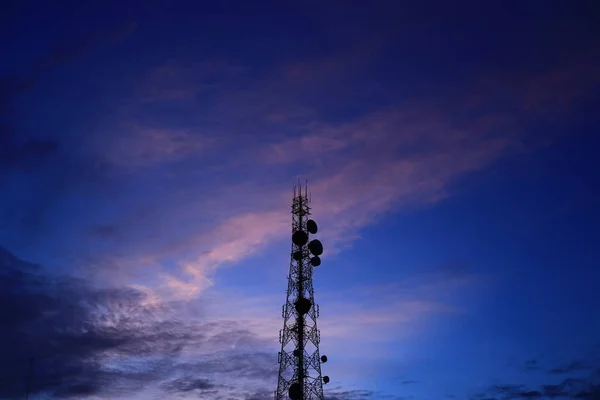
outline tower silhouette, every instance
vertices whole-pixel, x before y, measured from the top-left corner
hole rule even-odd
[[[329,376],[321,376],[321,363],[327,362],[327,357],[319,353],[320,332],[317,327],[317,319],[319,315],[319,307],[315,304],[312,279],[313,269],[321,264],[320,256],[324,249],[319,239],[311,239],[310,235],[316,234],[318,230],[316,222],[310,218],[310,200],[306,184],[302,193],[302,186],[298,185],[294,190],[292,206],[292,244],[286,301],[282,310],[284,324],[279,336],[281,350],[278,355],[279,371],[278,384],[274,400],[323,400],[323,383],[329,383]]]

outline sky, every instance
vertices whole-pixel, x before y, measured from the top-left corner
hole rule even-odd
[[[321,353],[330,359],[321,368],[332,380],[325,387],[326,400],[441,400],[600,399],[600,216],[599,118],[600,91],[598,6],[586,1],[279,1],[9,1],[0,14],[0,317],[0,398],[59,399],[156,399],[271,400],[277,384],[277,356],[290,257],[292,186],[307,179],[324,254],[314,274],[315,300],[320,306]]]

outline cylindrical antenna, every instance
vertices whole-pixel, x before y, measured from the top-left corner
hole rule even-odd
[[[305,182],[305,198],[309,199],[308,198],[308,188],[307,190],[308,185],[308,181],[306,179]]]

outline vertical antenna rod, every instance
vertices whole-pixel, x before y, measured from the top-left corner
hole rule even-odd
[[[324,400],[322,383],[329,383],[329,376],[321,376],[321,364],[327,362],[327,357],[319,354],[320,333],[317,327],[318,307],[314,302],[312,275],[313,269],[321,264],[320,256],[324,250],[320,240],[309,238],[319,231],[316,222],[309,218],[310,210],[307,186],[303,190],[299,183],[298,188],[294,187],[294,195],[292,205],[292,244],[286,301],[283,307],[282,314],[284,325],[280,333],[281,350],[278,355],[279,369],[278,384],[274,400]]]

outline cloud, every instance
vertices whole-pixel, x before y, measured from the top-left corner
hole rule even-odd
[[[425,113],[411,108],[400,107],[367,115],[354,122],[340,125],[322,124],[305,135],[267,145],[250,154],[257,154],[247,161],[246,173],[253,179],[276,164],[278,169],[293,171],[300,159],[305,176],[314,177],[310,184],[315,215],[325,228],[322,232],[329,253],[337,251],[340,244],[350,245],[352,239],[358,237],[360,229],[391,211],[432,204],[448,196],[449,187],[459,177],[483,168],[519,146],[519,135],[500,136],[494,125],[474,122],[472,127],[457,128],[443,118],[433,118]],[[283,236],[289,225],[289,217],[286,212],[290,198],[289,190],[281,191],[275,186],[261,190],[262,198],[274,199],[267,210],[260,202],[260,197],[252,198],[256,203],[244,202],[248,209],[255,209],[251,213],[234,215],[220,222],[210,235],[210,242],[215,242],[213,249],[197,258],[199,269],[204,269],[207,263],[217,266],[228,261],[239,261],[242,255],[249,255],[272,240]],[[233,207],[238,198],[232,197],[228,200]],[[273,211],[273,205],[282,211]]]
[[[3,250],[1,260],[4,273],[0,282],[5,298],[2,303],[12,306],[0,308],[6,328],[3,332],[3,343],[11,342],[11,348],[3,351],[15,360],[21,356],[23,366],[29,356],[35,357],[35,391],[65,398],[79,398],[96,395],[130,399],[136,391],[152,390],[156,393],[189,393],[215,399],[223,395],[256,397],[263,393],[269,393],[277,373],[276,348],[272,346],[274,336],[281,324],[281,319],[268,315],[276,323],[264,325],[264,319],[252,320],[259,311],[266,315],[259,301],[253,309],[251,299],[238,298],[244,306],[241,318],[219,305],[220,319],[202,321],[189,315],[178,315],[177,306],[149,301],[148,295],[136,288],[110,289],[96,289],[78,280],[47,275],[41,268],[21,261],[8,252]],[[366,392],[341,392],[338,399],[363,399]],[[7,395],[18,393],[21,388],[1,386],[0,391]],[[242,309],[231,303],[231,310]],[[374,394],[374,398],[386,398]]]
[[[460,315],[461,310],[453,306],[451,301],[457,292],[472,289],[477,280],[464,276],[461,284],[445,280],[442,275],[408,279],[405,285],[379,285],[351,287],[341,291],[328,291],[319,295],[316,300],[321,306],[321,314],[318,325],[321,332],[322,344],[321,351],[333,357],[336,354],[349,362],[340,370],[331,370],[333,364],[327,368],[332,375],[339,376],[357,375],[363,377],[368,376],[364,368],[371,360],[385,360],[389,355],[389,347],[423,331],[433,316],[441,314]],[[202,298],[214,306],[208,306],[207,313],[212,318],[237,321],[258,337],[275,342],[276,334],[282,327],[281,308],[277,306],[285,300],[281,295],[245,296],[235,291],[225,291],[215,288],[206,292]],[[351,367],[354,361],[359,362],[362,367]]]
[[[585,371],[593,369],[589,364],[581,360],[575,360],[568,364],[554,368],[550,369],[548,372],[552,374],[566,374],[574,372]]]
[[[276,212],[266,212],[262,213],[248,213],[232,217],[225,221],[213,231],[193,240],[202,243],[210,249],[190,260],[181,262],[182,269],[186,277],[185,281],[171,276],[165,276],[167,286],[174,290],[173,296],[183,295],[183,297],[192,298],[211,286],[210,276],[214,273],[215,269],[225,263],[234,263],[260,250],[268,240],[284,231],[288,226],[288,221],[284,213]]]
[[[170,381],[163,385],[166,390],[170,392],[189,392],[195,390],[202,390],[211,389],[215,387],[213,383],[205,379],[201,379],[195,378],[191,376],[184,377],[186,378],[181,378]]]
[[[382,391],[360,390],[343,390],[339,388],[333,389],[325,389],[326,398],[329,400],[373,400],[377,399],[394,400],[407,400],[413,398],[412,396],[394,396]]]
[[[516,400],[529,399],[587,399],[592,400],[600,398],[600,384],[597,377],[590,376],[588,379],[578,379],[568,378],[557,384],[549,384],[543,385],[538,388],[532,388],[525,385],[506,384],[504,385],[496,385],[490,388],[486,393],[474,396],[471,398],[480,400],[487,399],[512,399]]]
[[[528,109],[519,104],[519,93],[512,98],[517,110],[490,111],[489,106],[494,92],[487,93],[484,100],[467,106],[462,110],[456,109],[456,99],[451,103],[444,96],[438,102],[426,102],[417,98],[411,103],[402,103],[361,115],[343,123],[328,121],[309,111],[285,127],[288,133],[283,140],[272,134],[266,119],[276,98],[282,121],[287,110],[293,114],[298,105],[280,94],[289,83],[284,75],[273,78],[259,89],[248,92],[231,103],[233,94],[228,92],[217,99],[217,111],[236,109],[229,119],[244,121],[244,127],[265,129],[265,139],[255,143],[245,142],[242,134],[239,145],[248,147],[245,156],[232,149],[235,158],[222,163],[245,171],[245,179],[256,180],[267,174],[300,174],[310,179],[315,214],[326,228],[323,232],[330,253],[339,250],[339,245],[349,245],[359,234],[361,228],[376,221],[388,212],[431,205],[451,195],[452,186],[458,179],[487,167],[507,155],[534,148],[542,143],[534,140],[533,145],[523,125]],[[261,228],[273,234],[257,236],[254,229],[240,231],[240,236],[229,240],[225,234],[217,247],[224,249],[235,248],[232,254],[252,254],[259,243],[262,247],[284,232],[284,212],[276,217],[271,208],[268,212],[257,197],[256,203],[246,202],[247,207],[263,222]],[[278,199],[276,206],[284,210],[290,194],[273,186],[262,191],[262,198]],[[475,117],[467,119],[460,116],[475,112]],[[220,252],[214,252],[215,265],[224,263],[216,260]],[[229,224],[227,220],[216,222],[219,226]],[[458,97],[467,98],[471,93],[461,93]],[[229,201],[234,205],[238,199],[233,197]],[[250,99],[261,99],[258,103]]]
[[[2,375],[11,378],[12,384],[0,384],[0,397],[14,397],[21,394],[24,376],[15,373],[15,365],[25,365],[30,356],[34,358],[35,392],[62,398],[80,398],[92,395],[106,395],[126,398],[136,390],[151,387],[158,393],[162,390],[184,392],[212,389],[225,393],[243,393],[243,383],[247,380],[255,380],[258,389],[276,378],[276,355],[262,352],[266,343],[234,321],[204,321],[189,315],[184,316],[175,310],[176,305],[147,303],[145,293],[132,288],[112,289],[95,288],[78,279],[48,275],[41,267],[21,261],[3,248],[0,252],[0,292],[1,300],[0,315],[4,324],[0,339],[3,344]],[[240,378],[240,384],[230,383],[229,378]]]
[[[75,230],[63,234],[75,236],[94,230],[94,226],[113,226],[121,241],[111,244],[113,263],[122,265],[121,271],[154,268],[155,275],[162,277],[160,297],[193,299],[212,285],[214,273],[222,266],[238,263],[279,238],[284,238],[289,225],[289,191],[286,187],[290,177],[300,174],[309,178],[315,215],[322,227],[322,239],[326,245],[327,257],[360,237],[360,230],[390,212],[431,205],[451,195],[452,185],[457,179],[486,167],[505,155],[522,150],[523,132],[514,116],[485,111],[466,123],[444,104],[431,104],[415,98],[414,103],[403,102],[341,122],[327,120],[302,98],[299,102],[285,93],[289,85],[295,85],[286,74],[258,77],[257,82],[235,89],[235,84],[249,77],[247,70],[229,62],[213,60],[198,64],[173,61],[150,71],[140,88],[142,103],[169,88],[198,88],[195,82],[215,84],[216,92],[207,93],[214,100],[214,106],[202,111],[194,101],[181,106],[186,113],[201,113],[195,125],[185,129],[162,128],[162,124],[144,124],[128,116],[113,135],[102,135],[102,143],[90,141],[94,161],[102,160],[113,168],[111,178],[119,184],[96,189],[103,200],[135,209],[123,210],[124,216],[110,216],[115,221],[92,221],[73,217]],[[277,121],[286,121],[286,135],[274,134],[272,117],[277,114]],[[245,137],[243,129],[261,130],[269,126],[263,138]],[[147,183],[131,179],[166,166]],[[101,200],[89,201],[87,215],[93,215]],[[174,260],[178,269],[164,268]],[[139,204],[139,193],[144,193],[146,200]],[[315,73],[310,84],[321,74]]]

